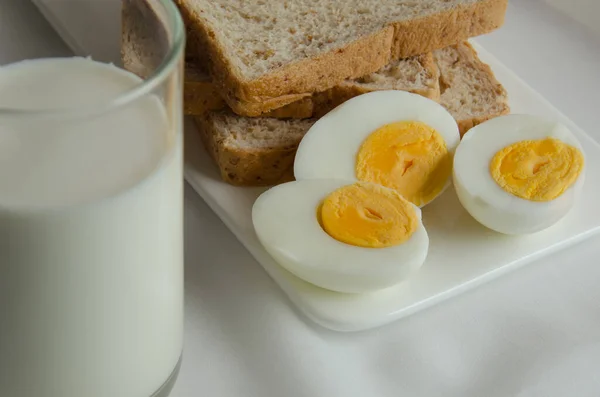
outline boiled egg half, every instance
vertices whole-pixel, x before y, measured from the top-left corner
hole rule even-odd
[[[552,226],[570,211],[582,189],[584,181],[584,155],[580,144],[572,132],[565,126],[553,121],[529,115],[507,115],[490,120],[470,130],[463,138],[455,154],[453,173],[454,185],[461,204],[475,219],[488,228],[504,234],[527,234],[537,232]]]
[[[415,205],[422,207],[435,199],[448,187],[451,181],[453,156],[460,139],[458,128],[454,119],[441,105],[422,96],[402,91],[389,90],[369,93],[351,99],[330,112],[315,123],[302,140],[297,151],[294,166],[294,175],[297,180],[312,179],[337,179],[375,183],[393,189]]]
[[[252,211],[252,221],[259,240],[266,250],[279,265],[298,277],[317,286],[334,291],[348,293],[360,293],[383,289],[399,283],[407,278],[423,264],[427,255],[429,244],[428,235],[422,223],[420,209],[405,199],[395,190],[374,183],[337,180],[333,179],[305,179],[278,185],[265,192],[255,201]]]

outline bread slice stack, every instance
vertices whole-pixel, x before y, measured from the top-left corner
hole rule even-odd
[[[454,116],[462,133],[486,120],[509,112],[506,92],[487,65],[481,61],[467,39],[493,31],[503,24],[508,0],[175,0],[184,18],[188,34],[184,97],[185,114],[195,116],[204,145],[219,167],[223,180],[231,184],[248,186],[271,185],[293,179],[292,168],[296,148],[306,132],[317,119],[348,99],[367,92],[392,89],[412,92],[439,102]],[[145,51],[141,51],[135,32],[140,30],[130,12],[123,7],[123,58],[125,67],[135,72]]]

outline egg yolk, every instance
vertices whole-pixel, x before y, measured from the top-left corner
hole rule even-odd
[[[495,154],[490,164],[490,172],[493,178],[500,187],[507,192],[517,197],[533,201],[550,201],[562,195],[578,178],[583,168],[584,158],[580,150],[553,138],[547,138],[539,140],[530,140],[518,142],[504,148]]]
[[[359,150],[356,163],[356,174],[358,179],[379,184],[394,189],[411,202],[418,206],[426,204],[435,198],[442,190],[446,184],[451,174],[452,164],[452,158],[441,135],[432,128],[422,122],[404,121],[385,125],[374,132],[364,141]]]
[[[321,225],[330,236],[341,242],[351,245],[368,248],[382,248],[398,245],[408,240],[416,229],[419,221],[414,207],[395,191],[373,184],[357,183],[352,185],[341,187],[329,195],[323,202],[319,209],[318,214]]]

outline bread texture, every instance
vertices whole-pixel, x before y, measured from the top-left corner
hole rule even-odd
[[[439,74],[431,53],[394,61],[377,71],[361,78],[347,80],[332,88],[312,95],[311,100],[313,107],[311,117],[321,117],[344,102],[356,96],[370,92],[384,90],[399,90],[411,92],[435,100],[439,100]]]
[[[300,141],[316,119],[296,120],[286,120],[271,118],[248,118],[237,115],[228,110],[216,112],[208,112],[196,118],[197,125],[204,145],[215,161],[221,173],[223,180],[231,184],[244,186],[273,185],[293,179],[292,167],[296,149]],[[472,47],[467,42],[434,53],[439,70],[439,77],[442,87],[440,101],[456,119],[462,135],[475,125],[483,121],[509,112],[506,91],[496,79],[488,65],[481,61]],[[400,71],[399,80],[405,79]]]
[[[263,117],[284,118],[305,118],[320,117],[349,99],[365,93],[381,90],[401,90],[419,94],[434,100],[439,101],[439,73],[432,54],[429,53],[395,61],[376,72],[355,80],[347,80],[332,88],[266,113]],[[226,107],[214,87],[210,82],[210,78],[190,61],[186,70],[184,105],[186,114],[200,115],[206,111],[222,109]]]
[[[190,32],[188,43],[191,52],[206,61],[217,90],[235,113],[247,116],[258,116],[333,87],[348,79],[355,79],[377,71],[395,60],[433,51],[494,30],[503,24],[508,0],[342,0],[176,0]]]
[[[434,57],[440,73],[440,102],[453,116],[458,124],[461,136],[471,128],[487,120],[510,112],[507,92],[496,78],[490,67],[479,59],[477,53],[467,41],[458,45],[451,46],[434,52]]]
[[[293,166],[296,150],[302,138],[315,121],[314,119],[298,120],[287,120],[268,118],[247,118],[236,115],[228,111],[207,112],[202,117],[197,117],[196,121],[203,145],[218,166],[223,180],[233,185],[252,186],[267,186],[285,182],[293,179]]]

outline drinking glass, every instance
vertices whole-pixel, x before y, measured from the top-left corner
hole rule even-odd
[[[182,87],[185,32],[179,13],[171,0],[123,0],[123,24],[122,50],[127,70],[84,57],[50,58],[24,61],[0,67],[0,395],[14,397],[148,397],[168,394],[177,375],[182,351],[183,327],[183,262]]]

